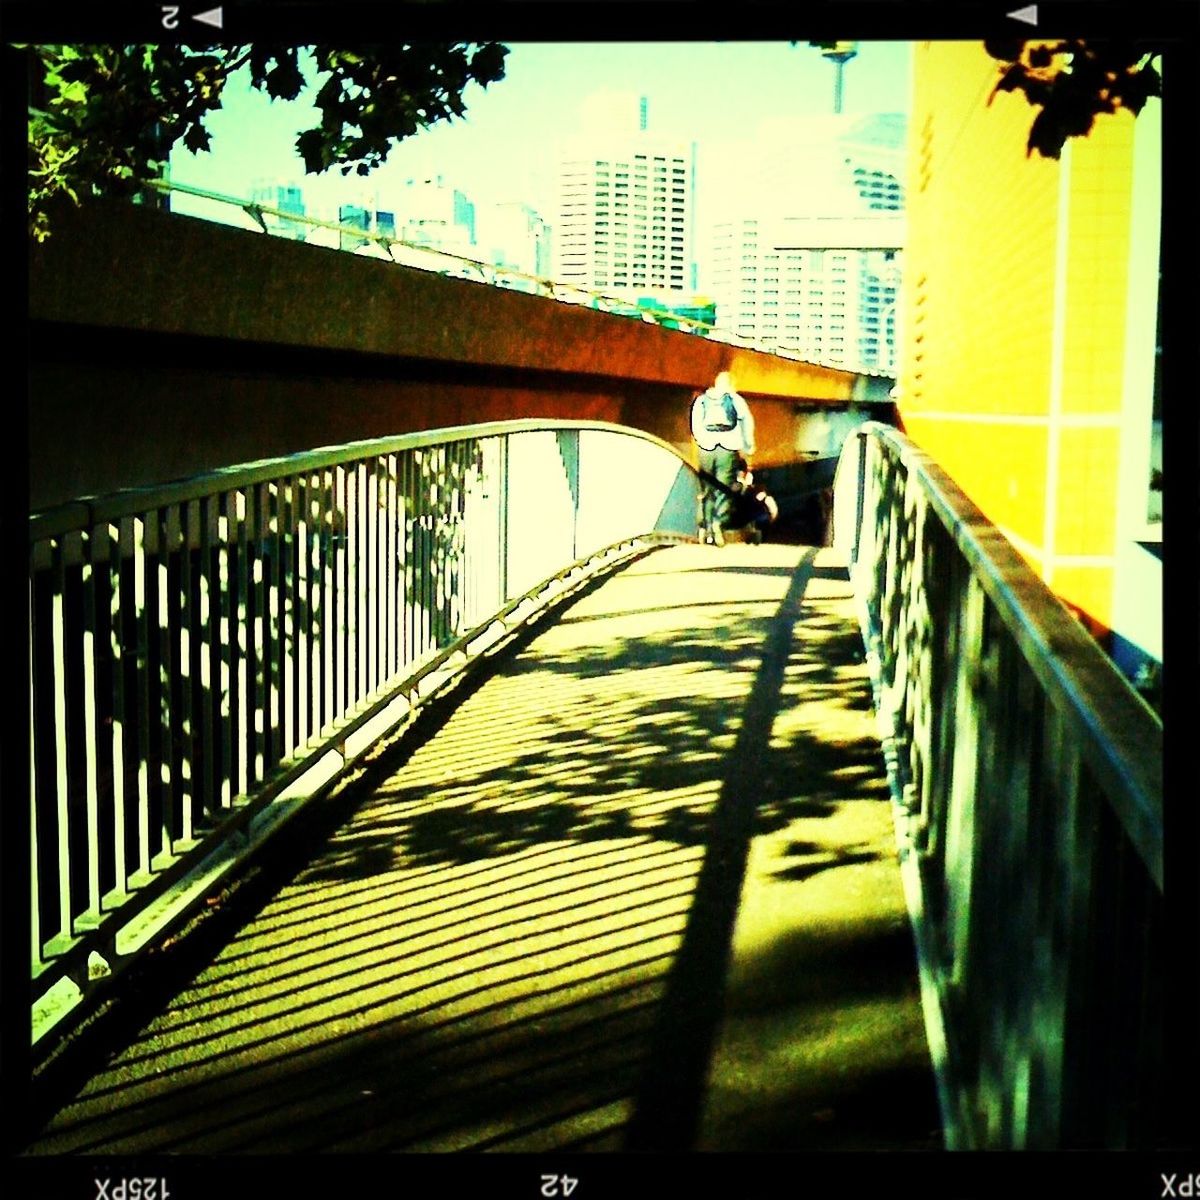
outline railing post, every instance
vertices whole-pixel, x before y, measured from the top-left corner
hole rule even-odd
[[[500,437],[498,460],[499,488],[499,535],[498,539],[499,555],[499,598],[501,605],[508,601],[509,523],[510,434],[504,434]]]
[[[37,688],[34,670],[35,604],[35,573],[31,552],[28,595],[28,625],[29,717],[30,849],[30,870],[31,964],[35,972],[43,961],[43,947],[39,880],[40,876],[37,828],[38,824],[37,735],[38,729],[36,695]]]
[[[571,560],[578,558],[578,534],[580,503],[580,438],[579,429],[560,431],[555,438],[562,463],[571,500]]]
[[[862,530],[865,508],[866,470],[868,433],[860,428],[856,433],[858,445],[856,484],[856,511],[854,540],[850,558],[851,569],[857,566],[862,538]]]

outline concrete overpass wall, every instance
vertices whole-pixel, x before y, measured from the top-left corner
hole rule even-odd
[[[567,417],[608,420],[647,430],[691,453],[687,417],[692,396],[726,368],[753,404],[759,427],[759,466],[792,463],[806,447],[797,402],[842,405],[863,396],[865,380],[848,372],[798,363],[574,305],[124,204],[99,204],[67,215],[31,257],[30,466],[31,506],[39,509],[74,497],[182,477],[207,469],[361,438],[514,417]]]

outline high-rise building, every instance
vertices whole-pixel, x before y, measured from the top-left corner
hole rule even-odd
[[[826,364],[891,375],[895,368],[896,306],[905,233],[903,178],[904,117],[882,115],[863,118],[830,116],[764,123],[759,142],[771,146],[761,163],[748,164],[739,182],[716,201],[704,286],[716,300],[718,325],[757,343]]]
[[[251,186],[250,199],[254,203],[302,217],[306,215],[301,188],[293,182],[258,180]],[[282,236],[304,241],[309,228],[302,222],[290,221],[285,217],[264,213],[261,217],[268,229]]]
[[[351,204],[338,206],[338,224],[361,229],[372,236],[392,239],[396,237],[396,221],[394,212],[380,210],[376,207],[369,207]],[[369,239],[343,233],[339,236],[340,249],[356,249],[367,244]]]
[[[463,192],[447,184],[441,175],[422,178],[411,178],[405,181],[396,199],[398,222],[398,236],[401,240],[468,257],[474,257],[476,242],[476,224],[475,207]]]
[[[659,137],[649,129],[648,110],[642,97],[614,112],[610,103],[599,121],[600,107],[593,105],[581,131],[566,146],[559,165],[558,196],[552,268],[556,279],[585,289],[619,296],[676,295],[694,290],[694,238],[695,144]]]
[[[476,212],[477,248],[479,257],[498,266],[542,279],[551,275],[551,250],[549,225],[530,205],[517,201],[480,206]],[[505,285],[532,290],[536,285],[531,282],[526,284],[513,280]]]

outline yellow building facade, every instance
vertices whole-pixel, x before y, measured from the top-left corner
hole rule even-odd
[[[979,43],[941,42],[914,46],[912,105],[898,403],[902,425],[912,438],[935,457],[1057,594],[1100,635],[1115,630],[1142,654],[1161,661],[1161,533],[1149,492],[1154,452],[1154,405],[1161,194],[1161,115],[1155,98],[1136,119],[1128,112],[1100,116],[1088,137],[1069,139],[1058,162],[1025,152],[1030,126],[1037,112],[1018,91],[989,97],[999,76],[998,64]]]

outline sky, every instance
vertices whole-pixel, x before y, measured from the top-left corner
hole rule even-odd
[[[395,146],[385,165],[367,177],[306,176],[292,145],[298,132],[314,122],[314,110],[301,98],[294,102],[271,101],[235,77],[227,87],[222,109],[208,119],[213,150],[197,156],[178,148],[171,158],[171,181],[245,198],[254,179],[293,180],[301,185],[309,214],[334,215],[335,206],[378,190],[385,209],[389,190],[414,175],[440,174],[477,204],[521,199],[552,217],[554,169],[559,146],[580,128],[587,98],[601,92],[630,92],[647,97],[650,131],[696,142],[699,178],[735,163],[746,143],[757,141],[764,119],[830,113],[833,107],[834,67],[805,42],[629,43],[510,43],[505,78],[485,88],[472,84],[465,93],[466,117],[439,124]],[[909,105],[909,45],[859,42],[858,55],[845,66],[844,113],[907,113]],[[185,203],[173,201],[176,211],[189,211]]]

